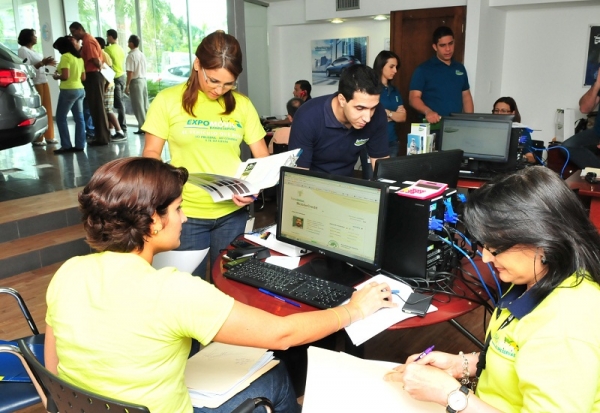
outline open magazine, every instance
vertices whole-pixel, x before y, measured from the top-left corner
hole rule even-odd
[[[289,151],[262,158],[251,158],[240,164],[236,173],[233,177],[206,173],[192,173],[189,177],[189,182],[207,191],[215,202],[219,202],[227,200],[231,200],[233,195],[250,196],[259,193],[260,190],[274,186],[278,183],[281,166],[295,166],[297,160],[301,152],[301,148]]]

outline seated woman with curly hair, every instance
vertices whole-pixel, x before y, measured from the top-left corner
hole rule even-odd
[[[127,158],[109,162],[98,169],[79,197],[87,242],[99,252],[70,259],[55,274],[48,288],[47,299],[45,363],[49,370],[77,386],[120,400],[147,406],[152,413],[231,412],[242,400],[262,396],[272,399],[276,412],[299,412],[294,392],[284,367],[280,365],[262,376],[249,387],[216,409],[193,408],[184,381],[184,371],[193,338],[206,345],[212,341],[271,349],[282,349],[318,340],[384,307],[392,307],[388,285],[374,283],[354,293],[349,303],[329,311],[315,311],[280,317],[236,301],[200,278],[171,267],[157,270],[151,266],[154,254],[177,248],[185,216],[181,209],[182,189],[188,177],[188,171],[150,158]]]

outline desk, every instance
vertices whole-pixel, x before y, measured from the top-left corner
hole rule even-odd
[[[434,297],[443,302],[434,302],[439,311],[429,313],[424,317],[413,317],[402,321],[390,327],[391,330],[420,327],[448,321],[463,334],[479,347],[483,348],[482,342],[454,319],[478,308],[480,304],[471,300],[477,297],[467,289],[461,280],[456,280],[455,285],[463,289],[469,299],[450,297],[444,294],[438,294]],[[222,255],[212,267],[212,280],[217,288],[241,302],[280,316],[284,316],[300,312],[315,311],[317,308],[304,304],[299,308],[278,300],[272,299],[259,292],[257,288],[228,279],[223,276],[224,269]],[[473,287],[479,297],[486,297],[485,290]],[[309,261],[313,255],[309,255],[301,258],[301,265]],[[485,278],[489,275],[487,268],[482,266],[482,274]]]
[[[477,189],[487,182],[486,180],[473,179],[459,178],[457,184],[457,190],[458,188],[467,189]]]
[[[565,182],[568,184],[571,189],[578,190],[578,195],[582,197],[588,197],[590,201],[589,217],[593,224],[600,230],[600,184],[591,184],[584,179],[580,174],[580,171],[576,171],[567,178]]]

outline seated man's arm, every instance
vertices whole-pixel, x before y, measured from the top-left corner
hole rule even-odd
[[[580,111],[585,114],[591,113],[598,104],[600,100],[600,96],[598,96],[600,92],[600,76],[598,76],[595,82],[590,88],[581,98],[579,102],[580,107]]]
[[[367,152],[371,161],[371,165],[374,171],[375,167],[376,161],[380,159],[389,158],[389,148],[387,128],[387,119],[386,112],[381,102],[377,107],[372,119],[373,132],[367,144]]]
[[[310,169],[312,162],[314,146],[319,133],[313,128],[309,117],[303,116],[302,112],[298,112],[294,118],[294,121],[291,127],[288,146],[289,150],[300,148],[302,152],[296,163],[299,168]]]

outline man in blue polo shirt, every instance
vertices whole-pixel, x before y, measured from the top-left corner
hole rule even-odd
[[[373,167],[378,159],[390,157],[387,139],[387,119],[385,110],[379,101],[382,87],[379,79],[374,70],[364,65],[353,65],[344,70],[341,74],[337,93],[310,99],[297,110],[292,126],[289,141],[289,149],[301,148],[302,152],[297,162],[298,167],[338,175],[353,176],[354,167],[362,149],[365,145]]]
[[[576,164],[578,168],[582,169],[587,167],[600,168],[600,160],[596,154],[596,148],[600,149],[600,119],[597,115],[593,129],[587,129],[576,134],[564,141],[563,146],[569,150],[571,161]],[[587,114],[593,111],[598,105],[600,101],[600,73],[591,87],[581,98],[579,102],[581,112]]]
[[[451,59],[454,53],[454,32],[448,27],[442,26],[433,31],[432,46],[435,51],[436,55],[416,68],[413,74],[409,88],[409,103],[416,110],[425,115],[427,122],[434,124],[439,122],[441,118],[455,112],[473,113],[474,107],[467,74],[464,65]]]

